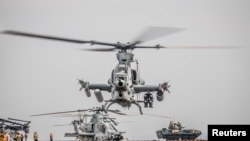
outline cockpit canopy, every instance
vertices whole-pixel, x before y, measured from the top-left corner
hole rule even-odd
[[[128,75],[127,74],[123,72],[118,72],[120,73],[115,73],[114,75],[115,81],[121,80],[126,81],[127,81],[128,77]]]

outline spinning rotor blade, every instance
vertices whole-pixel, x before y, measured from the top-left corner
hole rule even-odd
[[[166,46],[163,48],[174,49],[229,49],[241,47],[239,46]]]
[[[78,117],[86,115],[84,114],[78,113],[80,114],[63,114],[52,116],[55,117]]]
[[[83,44],[84,43],[90,43],[90,41],[79,40],[71,39],[64,38],[52,36],[42,35],[30,33],[16,31],[6,30],[8,31],[4,31],[1,33],[6,34],[20,36],[30,37],[35,38],[39,38],[43,39],[54,40],[68,42]]]
[[[132,48],[141,48],[146,49],[153,48],[158,49],[162,48],[166,48],[166,47],[158,45],[154,45],[156,46],[135,46]]]
[[[158,117],[165,118],[170,118],[172,117],[162,115],[158,115],[154,114],[143,113],[143,115],[148,116]],[[133,115],[138,116],[138,115],[142,116],[140,114],[133,112],[126,112],[130,114],[128,115]]]
[[[21,36],[27,37],[38,38],[43,39],[54,40],[68,42],[82,44],[88,43],[92,45],[96,44],[110,46],[115,46],[115,47],[119,45],[118,43],[109,43],[96,41],[90,40],[86,41],[88,40],[81,40],[71,39],[59,37],[51,36],[36,34],[24,32],[17,31],[7,30],[2,32],[4,34],[12,35]]]
[[[92,48],[90,49],[80,49],[82,50],[91,51],[95,51],[102,52],[100,51],[105,52],[114,51],[117,49],[115,48]]]
[[[66,113],[79,112],[83,112],[91,110],[89,109],[84,109],[86,110],[81,110],[67,111],[60,112],[48,113],[42,114],[30,115],[33,116],[40,116],[47,115],[60,114]]]
[[[136,38],[135,39],[132,43],[138,44],[139,43],[145,42],[151,40],[152,40],[165,36],[170,35],[177,32],[184,30],[183,28],[178,28],[168,27],[164,27],[152,26],[148,28]]]
[[[24,32],[9,30],[7,30],[0,33],[11,35],[28,37],[44,39],[60,41],[75,43],[81,44],[85,44],[96,45],[94,44],[100,45],[111,46],[111,48],[96,48],[84,49],[82,50],[93,51],[103,51],[101,52],[115,51],[116,49],[125,50],[132,50],[136,48],[146,49],[149,48],[153,48],[157,49],[162,48],[186,49],[190,48],[205,49],[218,49],[231,48],[235,48],[235,46],[203,46],[205,47],[199,46],[162,46],[158,45],[154,46],[138,46],[138,44],[151,40],[158,38],[176,33],[184,30],[183,28],[163,27],[152,26],[148,28],[133,41],[130,43],[123,44],[119,42],[115,43],[111,43],[95,41],[91,40],[83,40],[71,39],[60,37],[51,36],[36,34]]]
[[[129,45],[125,45],[125,47],[121,47],[118,45],[114,48],[96,48],[82,49],[81,50],[93,51],[104,52],[115,51],[117,49],[125,49],[123,50],[130,49],[132,50],[136,48],[147,49],[153,49],[151,48],[157,49],[164,48],[166,47],[158,45],[152,46],[141,46],[133,45],[127,44]]]
[[[108,110],[106,111],[110,112],[121,115],[128,115],[124,113],[123,113],[118,110]]]
[[[76,117],[80,115],[78,114],[71,114],[67,113],[63,113],[59,115],[55,115],[52,117]]]
[[[83,44],[87,43],[93,45],[97,44],[100,45],[112,46],[115,48],[106,48],[108,49],[102,48],[98,48],[86,49],[84,50],[93,51],[113,51],[116,49],[120,49],[127,50],[125,49],[144,48],[161,48],[163,47],[158,45],[154,46],[136,46],[136,44],[157,38],[177,32],[182,30],[184,30],[180,28],[176,28],[156,27],[152,27],[154,26],[150,27],[144,32],[141,35],[136,38],[136,40],[131,43],[124,44],[118,43],[120,42],[115,43],[111,43],[95,41],[91,40],[81,40],[71,39],[59,37],[43,35],[30,33],[17,31],[8,30],[1,32],[4,34],[20,36],[36,38],[44,39],[61,41],[74,43]]]

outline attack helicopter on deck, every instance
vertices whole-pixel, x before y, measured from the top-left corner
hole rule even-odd
[[[71,111],[67,111],[50,113],[31,115],[32,116],[36,116],[51,115],[60,114],[79,113],[76,115],[80,118],[76,120],[74,120],[70,123],[72,124],[74,128],[74,132],[72,133],[65,133],[64,137],[74,137],[79,141],[125,141],[125,140],[123,136],[123,132],[118,131],[115,126],[119,124],[115,120],[115,118],[111,118],[110,116],[104,113],[104,109],[101,107],[94,107],[96,108],[88,109],[77,110]],[[109,110],[109,112],[110,112],[121,115],[127,115],[117,110]],[[86,114],[86,112],[93,112],[93,114]]]

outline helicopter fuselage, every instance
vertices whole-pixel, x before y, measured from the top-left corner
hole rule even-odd
[[[138,60],[134,61],[133,58],[134,54],[130,53],[125,50],[126,51],[122,50],[117,53],[117,55],[118,63],[112,71],[111,76],[108,81],[108,84],[89,84],[89,82],[85,82],[79,79],[79,83],[83,86],[80,89],[80,90],[84,88],[87,96],[90,97],[90,90],[94,90],[94,93],[98,102],[102,102],[104,101],[103,95],[102,97],[101,91],[106,91],[110,93],[112,95],[110,100],[105,100],[106,101],[105,106],[107,110],[112,104],[116,103],[124,107],[130,108],[132,104],[134,104],[139,107],[140,112],[142,115],[141,105],[140,107],[139,102],[142,102],[146,105],[143,107],[148,107],[152,108],[153,102],[153,96],[151,92],[156,92],[157,98],[158,101],[162,101],[164,97],[164,91],[168,91],[169,92],[168,88],[170,87],[167,82],[157,85],[145,85],[145,81],[140,78],[139,68],[138,66]],[[143,92],[147,92],[144,96],[144,101],[140,101],[136,99],[135,100],[135,95],[140,93]],[[135,69],[132,68],[131,65],[132,62],[136,62],[137,64],[136,63],[137,68]]]
[[[115,121],[110,120],[110,118],[106,116],[99,112],[101,111],[96,111],[94,114],[93,113],[89,122],[83,122],[81,123],[77,122],[73,122],[78,124],[73,124],[74,128],[75,128],[75,132],[74,136],[77,136],[78,140],[83,141],[112,141],[116,138],[117,141],[122,140],[123,138],[120,132],[114,127],[113,122]],[[67,135],[70,135],[70,133],[66,133]],[[69,137],[71,136],[67,136]],[[118,137],[120,138],[117,138]]]

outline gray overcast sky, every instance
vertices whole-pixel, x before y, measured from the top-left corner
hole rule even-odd
[[[153,109],[143,109],[145,113],[150,113],[171,116],[173,120],[182,122],[185,127],[198,129],[203,132],[202,138],[207,138],[207,124],[250,124],[249,103],[250,61],[250,2],[246,0],[156,0],[152,1],[138,0],[128,0],[124,1],[112,0],[101,1],[91,0],[24,0],[17,1],[11,0],[0,0],[0,30],[15,30],[75,39],[94,40],[109,42],[130,42],[148,26],[160,26],[185,28],[186,30],[178,33],[145,43],[149,45],[159,44],[169,46],[236,46],[240,48],[228,49],[173,49],[151,50],[134,50],[135,56],[140,62],[141,76],[148,84],[156,84],[166,81],[170,81],[171,87],[171,94],[166,94],[164,102],[155,102]],[[96,101],[94,96],[87,98],[85,94],[79,91],[80,86],[77,82],[77,78],[87,80],[93,83],[106,83],[112,70],[117,63],[115,51],[106,53],[79,51],[83,48],[87,48],[91,46],[54,41],[12,36],[0,34],[0,90],[1,98],[0,109],[2,118],[16,118],[32,121],[30,140],[34,131],[38,131],[41,139],[48,139],[50,131],[54,133],[56,139],[68,139],[63,137],[65,132],[72,132],[73,128],[69,126],[55,127],[54,124],[68,124],[73,118],[66,118],[46,116],[38,117],[30,117],[32,114],[89,108],[102,105]],[[168,126],[169,119],[145,116],[133,116],[131,117],[117,117],[121,122],[118,128],[122,131],[126,131],[125,136],[131,139],[156,139],[155,131]],[[114,105],[112,108],[120,109],[125,112],[130,111]],[[109,93],[104,93],[105,100],[110,98]],[[134,106],[129,110],[137,112],[138,108]]]

